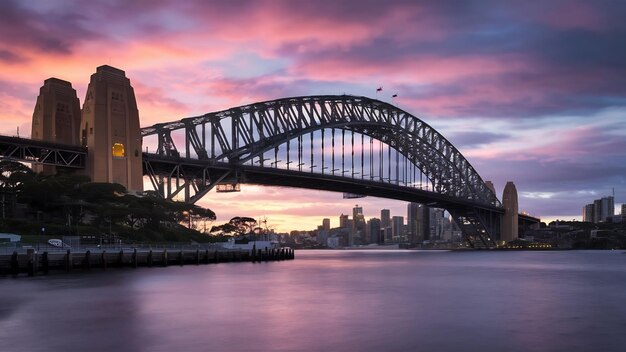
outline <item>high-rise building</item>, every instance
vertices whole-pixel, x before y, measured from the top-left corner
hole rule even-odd
[[[418,213],[420,209],[420,204],[416,203],[408,203],[407,208],[407,234],[409,242],[414,243],[418,242],[419,235],[418,231],[419,227],[418,217]]]
[[[130,191],[143,191],[142,142],[139,124],[139,117],[134,92],[129,79],[125,76],[125,72],[113,67],[105,65],[97,68],[96,72],[91,77],[83,107],[80,129],[82,144],[88,147],[87,165],[86,172],[94,182],[118,183],[124,186]]]
[[[349,223],[349,216],[347,215],[341,214],[339,220],[339,227],[342,228],[351,228],[350,224]]]
[[[391,221],[390,210],[388,209],[382,209],[381,212],[381,229],[384,242],[388,242],[392,241],[393,236],[392,231]]]
[[[322,229],[326,231],[330,231],[330,219],[328,218],[324,218],[322,222]]]
[[[417,212],[418,218],[418,233],[422,241],[428,241],[431,239],[430,216],[430,208],[424,205],[420,205],[418,213]]]
[[[509,181],[506,185],[503,192],[502,202],[505,212],[502,223],[501,240],[507,242],[515,240],[518,238],[518,197],[516,188],[513,182]]]
[[[583,207],[583,221],[586,222],[594,222],[594,204],[588,204]]]
[[[614,196],[608,196],[594,201],[594,217],[597,223],[601,222],[605,222],[614,215]]]
[[[367,232],[369,239],[369,243],[382,243],[381,234],[381,223],[380,219],[374,218],[372,218],[367,221]]]
[[[390,211],[389,209],[382,209],[381,212],[381,227],[384,228],[391,226],[391,222]]]
[[[430,231],[431,239],[436,240],[442,240],[443,238],[444,226],[445,228],[444,221],[445,221],[443,209],[431,208],[430,211]]]
[[[365,235],[366,229],[366,224],[365,219],[363,213],[363,208],[356,205],[353,209],[353,226],[352,231],[356,238],[361,244],[365,244],[369,243],[369,242]]]
[[[50,78],[44,81],[44,85],[40,88],[32,118],[32,123],[31,138],[35,140],[40,140],[65,144],[80,145],[79,134],[79,129],[81,118],[80,103],[75,90],[69,82],[55,78]],[[57,171],[55,166],[34,164],[32,168],[36,172],[43,172],[47,175],[53,174]]]
[[[391,221],[392,231],[392,236],[393,240],[400,241],[403,235],[404,221],[404,217],[402,216],[393,216]]]

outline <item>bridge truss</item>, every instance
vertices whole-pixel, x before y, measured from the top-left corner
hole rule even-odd
[[[0,136],[0,159],[4,159],[27,162],[46,165],[50,165],[70,168],[81,169],[85,167],[87,155],[87,148],[79,146],[75,146],[35,140],[16,137]]]
[[[420,119],[392,105],[371,98],[342,95],[338,96],[311,96],[281,99],[253,104],[142,128],[143,144],[156,150],[152,153],[144,153],[144,171],[148,176],[154,189],[164,197],[196,202],[216,185],[229,185],[233,188],[240,183],[252,183],[320,189],[406,200],[444,208],[452,214],[469,242],[491,247],[500,236],[500,220],[504,211],[501,204],[476,171],[454,146],[435,130]]]

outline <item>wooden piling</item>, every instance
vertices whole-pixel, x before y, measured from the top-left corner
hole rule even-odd
[[[104,249],[101,254],[101,266],[103,270],[106,270],[107,268],[107,263],[106,252]]]
[[[137,249],[135,248],[133,249],[132,260],[132,264],[134,268],[137,268],[138,264]]]
[[[36,262],[35,253],[34,249],[28,249],[27,252],[27,270],[28,276],[34,276],[36,271]]]
[[[196,249],[196,265],[199,265],[200,263],[200,254],[199,249]]]
[[[91,254],[90,250],[87,250],[84,257],[83,262],[83,268],[89,270],[90,270],[91,266]]]
[[[10,263],[11,269],[11,273],[12,275],[17,276],[19,273],[19,266],[18,255],[16,251],[14,251],[11,257]]]
[[[48,253],[46,250],[42,255],[41,266],[42,264],[43,272],[44,274],[48,274],[49,270],[49,260]]]
[[[118,253],[117,264],[118,267],[122,267],[124,263],[123,258],[124,254],[123,250],[120,250],[119,255]]]
[[[184,265],[184,254],[182,248],[179,252],[179,265],[182,266]]]
[[[65,270],[68,272],[72,270],[73,263],[72,260],[72,255],[70,250],[68,249],[65,256]]]
[[[147,264],[150,268],[151,267],[153,266],[153,254],[152,250],[150,250],[147,257]]]
[[[162,259],[162,266],[167,267],[168,265],[168,256],[167,249],[164,249]]]

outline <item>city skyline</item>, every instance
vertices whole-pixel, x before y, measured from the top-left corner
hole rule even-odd
[[[71,82],[83,106],[89,76],[99,65],[108,64],[125,70],[135,90],[142,126],[280,97],[315,94],[360,94],[392,103],[432,125],[463,153],[485,181],[493,181],[499,199],[507,181],[515,181],[519,194],[519,210],[541,217],[543,221],[581,219],[581,207],[615,191],[615,208],[620,208],[626,197],[626,52],[621,44],[626,31],[622,18],[626,5],[613,2],[554,1],[547,4],[490,1],[468,2],[459,8],[454,2],[303,2],[297,12],[285,2],[260,3],[244,1],[233,3],[191,1],[181,5],[173,2],[144,3],[56,1],[33,3],[5,1],[0,6],[0,94],[2,134],[28,136],[37,94],[44,80],[54,76]],[[217,212],[219,224],[235,216],[266,217],[280,231],[315,228],[325,216],[335,223],[335,214],[354,205],[354,200],[342,199],[341,194],[297,189],[243,185],[240,194],[209,194],[199,203]],[[368,219],[384,208],[405,216],[406,202],[369,198],[358,199]]]

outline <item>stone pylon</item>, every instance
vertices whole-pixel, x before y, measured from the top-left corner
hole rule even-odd
[[[117,183],[126,187],[129,192],[143,191],[142,152],[142,141],[140,131],[138,110],[133,89],[124,71],[110,66],[104,65],[97,68],[96,72],[91,77],[83,107],[80,134],[82,144],[88,147],[87,165],[86,172],[93,182]]]
[[[70,82],[55,78],[50,78],[44,81],[44,85],[40,88],[32,118],[32,122],[31,139],[57,143],[79,145],[79,129],[81,118],[80,103],[75,90],[72,86]],[[34,172],[44,172],[44,174],[49,175],[56,173],[56,166],[34,164],[32,167]]]
[[[502,203],[505,210],[502,226],[502,240],[506,242],[518,239],[518,197],[516,188],[513,182],[509,181],[506,185],[503,192]]]
[[[486,184],[487,188],[491,190],[494,195],[496,195],[496,192],[495,187],[492,181],[485,181],[485,186]]]

